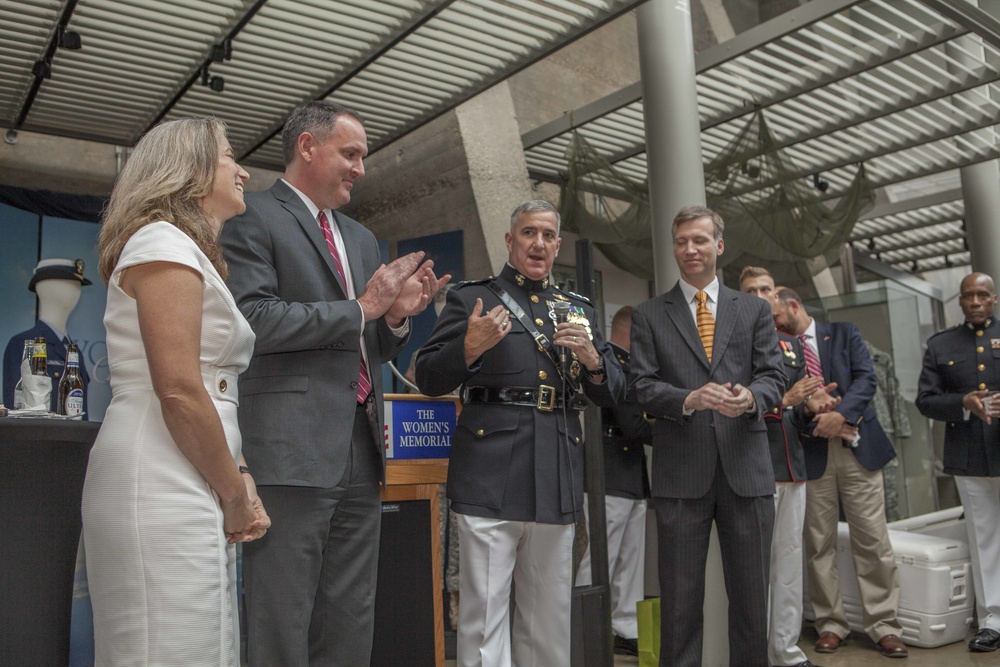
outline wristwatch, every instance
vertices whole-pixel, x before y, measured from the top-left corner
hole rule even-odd
[[[602,355],[599,359],[599,363],[597,367],[593,370],[586,370],[586,374],[588,378],[592,378],[600,376],[605,374],[605,361]]]

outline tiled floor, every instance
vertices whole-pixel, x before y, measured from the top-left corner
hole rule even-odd
[[[1000,667],[1000,652],[988,653],[969,653],[966,641],[955,643],[932,649],[923,649],[910,647],[908,659],[892,659],[882,656],[876,649],[875,645],[867,636],[854,632],[837,652],[832,654],[820,654],[812,650],[817,634],[810,628],[803,631],[800,644],[810,661],[819,667],[961,667],[969,666],[984,667],[988,665],[992,667]],[[637,665],[639,659],[615,656],[615,666]]]

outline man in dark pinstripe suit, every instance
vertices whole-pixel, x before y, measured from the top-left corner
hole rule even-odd
[[[722,218],[708,208],[691,206],[681,210],[672,222],[673,250],[682,278],[670,291],[636,306],[633,313],[630,389],[647,414],[656,419],[653,429],[652,491],[657,515],[659,576],[661,591],[661,666],[701,666],[705,566],[713,520],[717,525],[729,604],[730,665],[767,667],[767,605],[769,554],[774,515],[773,495],[776,490],[763,415],[781,403],[786,383],[771,310],[763,300],[725,287],[716,279],[716,263],[724,248]]]

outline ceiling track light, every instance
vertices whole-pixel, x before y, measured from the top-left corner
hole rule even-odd
[[[821,172],[817,172],[812,175],[812,180],[814,187],[822,193],[824,193],[828,190],[829,186],[829,182],[821,179]]]
[[[231,60],[233,51],[231,39],[227,39],[220,43],[213,45],[210,57],[211,62],[222,62]]]
[[[32,67],[32,74],[38,79],[47,79],[51,78],[51,64],[46,60],[37,60]]]
[[[58,37],[57,44],[59,48],[64,48],[70,50],[78,50],[82,48],[82,38],[79,32],[67,30],[64,26],[60,26],[58,33]]]
[[[741,173],[751,178],[757,178],[760,174],[760,169],[761,168],[749,161],[740,164],[740,169]]]
[[[223,77],[210,75],[209,66],[205,65],[202,69],[201,76],[201,84],[208,87],[215,92],[222,93],[224,89],[225,82]]]
[[[876,242],[874,237],[868,239],[867,245],[869,250],[871,251],[875,251],[876,247]]]

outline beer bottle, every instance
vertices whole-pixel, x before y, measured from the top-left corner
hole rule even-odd
[[[32,356],[31,361],[31,371],[33,375],[48,375],[47,370],[47,349],[44,337],[39,337],[34,339]]]
[[[58,385],[58,395],[57,410],[59,414],[73,416],[83,414],[84,385],[79,370],[79,354],[78,347],[73,343],[69,343],[67,347],[67,361],[64,374]]]
[[[25,408],[24,400],[23,371],[19,370],[20,374],[14,390],[14,402],[13,409],[18,410]],[[34,339],[25,339],[20,368],[21,370],[27,360],[30,370],[34,344]]]

